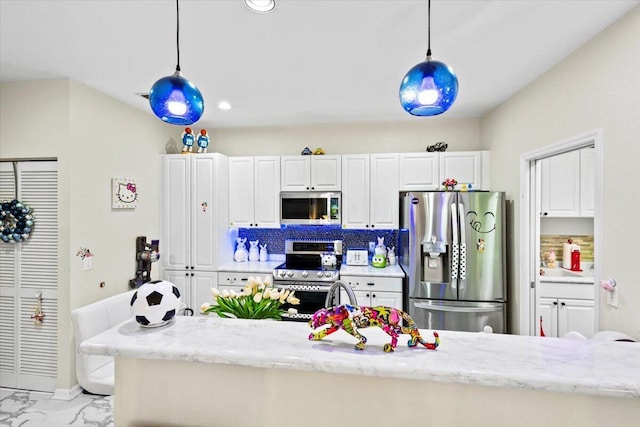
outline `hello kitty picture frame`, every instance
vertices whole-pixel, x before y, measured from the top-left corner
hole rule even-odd
[[[136,181],[130,178],[112,178],[112,209],[133,209],[137,207],[138,193],[138,187]]]

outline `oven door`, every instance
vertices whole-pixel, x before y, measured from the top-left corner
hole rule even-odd
[[[282,320],[293,321],[299,321],[303,322],[311,320],[314,313],[318,310],[325,307],[325,302],[330,286],[325,284],[315,284],[312,282],[280,282],[276,281],[273,285],[277,288],[295,291],[295,295],[300,301],[299,305],[284,304],[282,309],[295,308],[299,313],[292,315],[284,314]],[[333,306],[337,305],[337,293],[333,293],[329,306]]]

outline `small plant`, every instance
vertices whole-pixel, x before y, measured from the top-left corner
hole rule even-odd
[[[233,290],[225,290],[221,292],[215,288],[211,289],[214,301],[212,305],[206,301],[201,307],[201,314],[214,313],[223,318],[264,319],[273,319],[280,320],[284,313],[297,314],[297,310],[291,307],[286,310],[282,307],[286,304],[297,305],[301,302],[295,295],[293,291],[279,289],[272,287],[271,276],[265,276],[264,280],[260,278],[249,277],[247,284],[239,294]]]

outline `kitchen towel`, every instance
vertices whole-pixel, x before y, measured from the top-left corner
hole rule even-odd
[[[571,253],[573,244],[568,242],[563,244],[562,261],[562,268],[569,269],[571,268]]]

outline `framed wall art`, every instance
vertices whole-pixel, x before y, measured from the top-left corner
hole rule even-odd
[[[112,209],[132,209],[136,208],[138,196],[138,188],[135,179],[127,178],[112,178]]]

